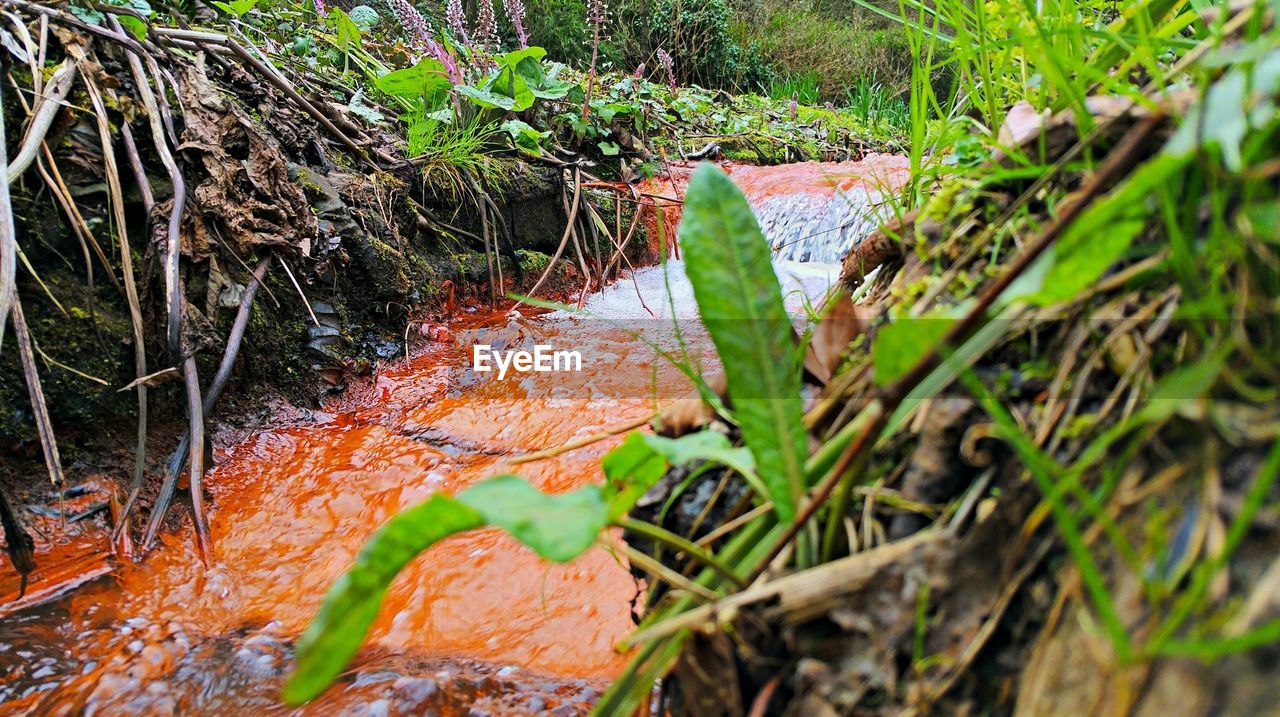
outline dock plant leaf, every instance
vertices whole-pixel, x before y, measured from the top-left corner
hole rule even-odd
[[[686,269],[703,320],[715,344],[725,370],[734,415],[780,519],[791,519],[802,487],[806,451],[800,388],[800,359],[767,242],[744,195],[726,174],[711,164],[703,164],[690,181],[679,235],[685,254]]]

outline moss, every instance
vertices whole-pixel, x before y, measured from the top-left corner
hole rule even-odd
[[[550,256],[541,252],[521,249],[515,252],[517,264],[522,271],[529,272],[543,272],[550,262]]]
[[[65,271],[43,270],[42,277],[67,310],[67,315],[61,314],[35,286],[19,285],[31,336],[37,348],[54,361],[47,361],[37,352],[36,367],[55,432],[61,436],[69,436],[85,429],[100,430],[99,424],[105,417],[133,415],[135,394],[116,390],[133,379],[132,347],[126,341],[132,332],[126,313],[115,303],[109,287],[99,287],[93,313],[88,310],[88,290],[79,278]],[[5,350],[0,353],[0,439],[25,441],[35,439],[35,427],[28,391],[11,330],[6,336]],[[107,382],[106,386],[78,375],[52,362],[56,362]]]

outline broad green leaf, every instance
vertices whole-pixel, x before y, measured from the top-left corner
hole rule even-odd
[[[742,474],[749,475],[754,474],[755,470],[754,458],[748,449],[734,446],[724,434],[708,430],[704,430],[673,439],[657,435],[643,434],[645,442],[656,452],[662,456],[673,466],[683,465],[696,460],[708,460],[723,464]]]
[[[330,11],[335,18],[337,35],[336,47],[343,52],[350,52],[361,47],[362,31],[350,18],[347,14],[337,7]]]
[[[225,13],[238,18],[250,12],[257,4],[259,0],[231,0],[228,2],[222,2],[218,0],[214,0],[213,5]]]
[[[447,77],[444,65],[437,60],[430,58],[424,58],[411,67],[391,72],[378,78],[374,85],[381,91],[391,95],[412,99],[423,98],[431,106],[431,100],[449,89],[451,84]]]
[[[528,85],[531,93],[537,98],[553,100],[562,98],[568,95],[577,85],[572,82],[550,78],[543,78],[541,82],[535,84],[529,81]]]
[[[464,95],[475,104],[485,109],[495,109],[512,110],[516,104],[512,98],[485,90],[465,85],[459,85],[454,88],[458,93]]]
[[[504,67],[495,74],[489,77],[481,86],[480,90],[495,95],[510,98],[511,107],[503,107],[515,112],[520,112],[532,106],[536,98],[530,89],[529,84],[525,78],[508,67]]]
[[[608,521],[608,506],[599,487],[589,486],[561,495],[546,495],[515,476],[503,475],[478,483],[454,497],[438,495],[393,517],[369,540],[350,569],[333,584],[313,622],[299,640],[297,652],[298,666],[284,687],[284,700],[296,705],[318,696],[336,677],[359,648],[393,579],[411,559],[445,537],[489,524],[504,529],[544,558],[562,563],[573,559],[590,547]]]
[[[517,146],[537,154],[541,148],[541,141],[550,135],[550,132],[541,132],[524,121],[512,119],[501,124],[500,130],[506,132]]]
[[[881,386],[888,385],[907,373],[923,357],[940,342],[955,323],[955,318],[949,313],[916,318],[904,317],[880,329],[872,346],[873,376],[875,384]]]
[[[522,49],[513,51],[496,56],[496,60],[500,66],[515,68],[519,66],[526,60],[531,60],[538,62],[547,55],[547,51],[543,48],[538,46],[532,46]]]
[[[120,23],[132,33],[137,39],[141,40],[145,39],[147,32],[147,25],[140,19],[131,15],[122,14],[117,16]]]
[[[502,528],[546,559],[562,563],[572,560],[590,548],[607,522],[607,505],[598,486],[591,485],[560,495],[545,495],[524,480],[512,475],[501,475],[474,485],[458,495],[457,500],[478,512],[488,524]]]
[[[703,321],[715,344],[724,368],[736,419],[780,520],[792,518],[802,486],[806,452],[800,395],[800,365],[792,326],[784,306],[781,290],[771,262],[771,252],[745,197],[727,176],[713,165],[705,164],[696,171],[689,185],[679,235],[685,251],[686,268]]]
[[[620,152],[620,147],[615,143],[606,141],[598,143],[598,147],[603,155],[608,156],[617,156]]]
[[[318,696],[344,668],[359,647],[375,617],[388,586],[406,564],[424,550],[449,535],[483,526],[484,520],[480,512],[454,499],[443,495],[435,495],[423,503],[403,511],[385,524],[362,549],[353,566],[331,586],[318,613],[297,644],[297,669],[284,686],[285,702],[296,705]]]
[[[610,503],[610,517],[620,517],[629,511],[640,497],[663,476],[669,467],[668,461],[651,447],[641,432],[631,432],[621,444],[610,451],[602,459],[601,464],[606,477],[605,494]]]

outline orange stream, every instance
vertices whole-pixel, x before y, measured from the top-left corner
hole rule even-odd
[[[151,713],[159,702],[144,695],[176,668],[174,654],[194,654],[186,643],[263,629],[292,639],[314,615],[328,587],[350,564],[368,537],[391,516],[439,491],[452,493],[489,476],[511,470],[545,491],[560,492],[601,480],[599,458],[622,439],[618,436],[542,461],[511,468],[506,462],[512,455],[555,446],[653,413],[653,387],[684,387],[686,379],[643,344],[590,323],[575,329],[559,323],[538,328],[544,341],[562,347],[608,344],[611,362],[585,362],[582,374],[527,374],[502,380],[470,371],[465,336],[456,345],[435,343],[415,359],[388,367],[310,420],[268,428],[222,451],[207,481],[217,556],[209,567],[200,566],[188,529],[163,536],[161,544],[140,562],[120,561],[109,578],[92,581],[59,602],[59,618],[35,618],[13,638],[0,633],[0,683],[16,681],[29,687],[0,697],[0,713],[42,704],[42,711],[63,712],[97,704],[109,713],[129,694],[133,710]],[[623,563],[602,546],[567,565],[548,565],[500,531],[483,530],[449,538],[412,562],[391,587],[368,641],[374,652],[457,657],[528,668],[545,674],[606,680],[617,674],[627,660],[613,646],[632,629],[631,602],[639,587]],[[901,171],[901,160],[890,162],[735,170],[752,198],[776,191],[830,191],[833,183],[874,170]],[[25,649],[45,639],[64,642],[76,675],[47,676],[19,662]],[[223,695],[179,698],[177,713],[218,713],[271,704]],[[76,554],[92,541],[101,555],[103,536],[96,531],[62,539],[54,553]],[[147,625],[142,652],[118,628],[128,620]],[[336,687],[309,711],[343,711],[333,697]],[[46,544],[37,558],[44,567],[57,562]],[[215,673],[221,668],[213,657],[198,668]],[[4,573],[0,594],[10,593],[11,573]],[[37,571],[33,589],[52,578]],[[568,387],[573,398],[551,398]],[[100,557],[88,567],[105,571]]]

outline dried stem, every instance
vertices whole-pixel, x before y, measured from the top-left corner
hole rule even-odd
[[[105,107],[99,89],[86,72],[85,85],[94,110],[102,146],[113,220],[118,237],[125,292],[130,313],[135,355],[135,373],[138,378],[148,375],[142,324],[143,324],[126,225],[123,194]],[[147,387],[144,382],[138,382],[136,386],[138,401],[138,422],[134,477],[135,482],[141,482],[145,466],[146,428],[147,420]],[[77,62],[85,61],[83,52],[73,46],[67,46],[69,52],[73,53]]]
[[[28,169],[36,158],[42,143],[73,85],[77,75],[77,67],[72,59],[68,57],[54,72],[46,88],[46,94],[39,98],[33,110],[32,118],[20,149],[6,169],[7,183],[11,184]]]
[[[250,316],[254,300],[270,262],[268,257],[260,260],[242,295],[240,307],[229,334],[222,361],[202,400],[202,417],[208,418],[221,395],[232,372]],[[187,460],[193,438],[189,433],[184,435],[172,456],[146,528],[143,543],[144,549],[149,548],[153,543],[173,495],[178,478]],[[131,489],[115,531],[117,535],[126,522],[141,489],[141,484],[134,484]]]

